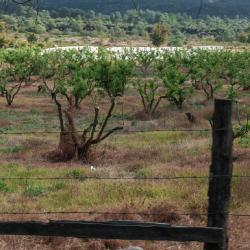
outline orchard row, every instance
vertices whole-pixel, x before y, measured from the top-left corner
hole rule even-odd
[[[24,86],[29,84],[32,79],[36,79],[39,84],[39,90],[49,95],[57,108],[61,132],[59,147],[53,154],[53,159],[64,160],[69,160],[75,157],[82,160],[87,159],[91,146],[99,143],[123,127],[115,127],[107,131],[107,126],[114,111],[118,100],[121,96],[126,95],[126,88],[133,88],[141,101],[145,113],[149,119],[153,117],[159,107],[160,103],[167,100],[179,109],[183,108],[184,103],[194,95],[197,90],[202,91],[207,100],[213,99],[222,87],[227,98],[236,99],[242,90],[246,91],[250,90],[250,52],[212,51],[178,51],[174,52],[140,51],[127,51],[121,54],[116,54],[101,48],[96,54],[87,49],[66,51],[58,50],[47,52],[26,48],[14,50],[0,50],[0,90],[2,97],[6,99],[7,104],[11,105]],[[75,125],[76,114],[81,105],[82,101],[91,96],[94,114],[92,123],[79,136]],[[100,120],[99,103],[104,98],[109,100],[109,105],[105,117]]]

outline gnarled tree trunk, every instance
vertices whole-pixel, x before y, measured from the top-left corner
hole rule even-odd
[[[123,129],[123,127],[116,127],[106,132],[105,129],[111,116],[115,106],[115,100],[112,100],[108,111],[104,120],[100,126],[99,130],[97,131],[98,122],[99,114],[99,108],[95,106],[95,115],[92,123],[83,131],[81,136],[76,129],[74,122],[74,112],[75,110],[73,106],[69,106],[68,109],[63,111],[60,103],[54,95],[53,99],[57,105],[61,131],[59,144],[56,150],[48,154],[50,160],[55,161],[69,161],[75,159],[77,159],[84,162],[88,162],[89,160],[91,149],[94,145],[98,144],[104,140],[117,130]]]
[[[76,146],[72,138],[72,135],[70,131],[60,132],[60,139],[58,147],[56,151],[57,151],[58,155],[58,161],[67,161],[71,160],[75,157],[76,151]]]

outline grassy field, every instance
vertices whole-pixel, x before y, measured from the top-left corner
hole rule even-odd
[[[11,215],[1,215],[1,220],[42,220],[46,221],[50,219],[135,220],[164,222],[179,225],[206,225],[206,216],[196,215],[188,215],[182,216],[178,213],[206,213],[207,205],[207,191],[208,183],[207,179],[160,180],[145,181],[135,180],[82,180],[80,176],[105,177],[130,177],[207,176],[209,171],[211,148],[211,132],[150,132],[150,130],[161,129],[210,129],[207,119],[212,113],[212,104],[202,105],[203,97],[201,93],[187,103],[183,111],[178,111],[167,102],[163,102],[157,119],[150,121],[145,121],[141,111],[142,107],[140,101],[133,92],[129,90],[125,98],[121,100],[123,104],[124,114],[119,104],[111,123],[125,124],[125,130],[142,130],[146,132],[115,134],[93,150],[89,164],[83,164],[77,161],[58,163],[48,161],[46,154],[51,151],[57,146],[59,135],[55,133],[41,134],[15,134],[15,132],[46,131],[53,131],[58,130],[58,122],[53,102],[46,95],[37,95],[35,87],[24,88],[15,101],[13,107],[6,107],[4,99],[0,98],[0,132],[11,132],[13,135],[5,135],[0,133],[0,177],[20,177],[20,180],[0,180],[0,212],[16,212],[23,213],[53,211],[63,212],[70,211],[78,212],[85,211],[121,213],[127,212],[132,213],[139,211],[145,213],[165,213],[167,216],[157,215],[113,215],[91,214]],[[133,245],[141,246],[146,250],[181,249],[203,249],[200,244],[159,243],[151,242],[93,241],[44,237],[39,238],[25,237],[7,237],[0,237],[0,249],[81,249],[98,250],[107,249],[116,250],[122,247]],[[231,235],[231,249],[250,249],[250,218],[231,217],[230,221]],[[250,183],[248,179],[233,179],[233,185],[231,213],[250,213]],[[235,141],[234,157],[234,174],[241,175],[250,175],[250,135]],[[91,108],[87,99],[82,105],[78,121],[80,126],[84,125],[91,119]],[[56,177],[69,178],[69,180],[29,180],[28,177]],[[196,122],[192,125],[185,116],[186,111],[192,111],[196,117]],[[249,104],[249,93],[241,93],[243,103]],[[96,169],[91,171],[91,165]],[[107,105],[103,103],[104,110]]]

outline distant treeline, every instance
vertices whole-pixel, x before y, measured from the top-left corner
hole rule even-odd
[[[151,10],[168,12],[177,13],[186,13],[191,16],[196,17],[198,13],[202,16],[219,16],[223,17],[226,16],[230,17],[234,17],[238,15],[242,17],[250,17],[250,1],[246,0],[203,0],[203,4],[200,12],[200,0],[134,0],[139,3],[139,7],[143,10],[149,9]],[[107,13],[111,13],[117,11],[124,12],[135,7],[132,0],[55,0],[57,1],[49,0],[40,0],[39,5],[41,9],[58,9],[62,7],[75,8],[86,10],[93,10],[97,12]],[[9,4],[4,7],[9,10],[13,10],[16,6]]]
[[[189,15],[177,13],[178,14],[148,10],[143,11],[129,10],[123,13],[118,11],[108,14],[98,13],[92,10],[88,11],[79,9],[63,8],[56,10],[43,10],[38,13],[35,9],[19,6],[13,14],[2,10],[0,13],[0,21],[7,31],[12,32],[41,34],[48,33],[69,35],[74,34],[85,36],[100,37],[109,37],[124,38],[130,36],[137,36],[148,37],[152,32],[156,23],[163,23],[167,25],[169,30],[168,41],[169,45],[179,46],[191,39],[202,39],[229,42],[235,41],[246,42],[250,42],[250,20],[247,18],[234,17],[236,18],[224,18],[208,16],[197,20]]]

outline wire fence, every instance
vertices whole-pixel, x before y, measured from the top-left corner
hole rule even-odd
[[[158,132],[209,132],[213,130],[209,129],[177,129],[156,129],[152,130],[122,130],[116,133],[124,134],[137,133],[141,133]],[[63,132],[60,131],[34,131],[12,132],[1,132],[0,130],[0,135],[16,135],[35,134],[59,134]],[[83,131],[64,131],[63,133],[69,133],[67,134],[74,133],[83,133]]]
[[[26,180],[39,181],[54,180],[73,181],[77,181],[94,180],[98,181],[107,180],[121,181],[125,180],[125,181],[129,180],[136,181],[152,181],[187,180],[192,180],[198,179],[209,180],[215,178],[219,178],[250,179],[250,176],[246,175],[232,175],[234,176],[226,175],[215,175],[213,176],[179,176],[157,177],[98,177],[92,176],[70,177],[1,177],[0,175],[0,180]],[[152,216],[168,216],[172,213],[178,216],[186,216],[199,217],[211,215],[220,215],[220,213],[193,212],[183,211],[176,211],[165,213],[154,213],[135,211],[137,212],[119,212],[97,211],[54,211],[32,212],[14,212],[0,211],[0,215],[4,216],[11,215],[23,215],[21,216],[35,215],[89,215],[122,216],[132,216],[130,215],[137,216],[135,215],[148,217]],[[250,214],[240,213],[228,213],[227,215],[231,217],[239,217],[250,218]]]
[[[171,211],[167,213],[159,213],[139,212],[111,212],[89,211],[46,211],[42,212],[0,212],[0,215],[59,215],[57,214],[66,215],[76,215],[74,214],[81,215],[110,215],[114,215],[127,216],[131,215],[148,216],[168,216],[172,214],[180,216],[197,216],[218,215],[222,215],[222,213],[210,213],[188,212],[182,211],[184,212],[178,211]],[[249,217],[250,219],[250,214],[236,213],[229,213],[226,215],[233,217]]]
[[[161,132],[206,132],[219,131],[223,131],[227,129],[215,129],[213,130],[208,128],[202,129],[173,129],[169,128],[171,129],[154,129],[150,130],[145,129],[139,130],[132,130],[122,129],[116,132],[116,134],[125,134],[142,133]],[[82,133],[85,131],[63,131],[65,132],[59,131],[12,131],[1,131],[0,129],[0,135],[20,135],[39,134],[58,134],[63,133],[67,134],[74,133]],[[109,131],[104,131],[107,132]]]
[[[115,177],[91,176],[61,177],[8,177],[0,176],[0,180],[9,181],[21,180],[40,181],[51,181],[55,180],[68,181],[85,181],[89,180],[98,181],[140,181],[138,182],[145,181],[165,181],[206,180],[218,179],[222,178],[239,179],[250,179],[250,175],[215,175],[211,176],[175,176],[153,177],[148,177],[120,176]],[[171,213],[178,216],[186,216],[199,217],[213,215],[225,215],[225,213],[216,213],[181,211],[170,211],[166,213],[159,213],[138,211],[132,212],[120,212],[98,211],[49,211],[27,212],[16,212],[0,211],[0,216],[14,216],[45,215],[92,215],[115,216],[138,216],[151,217],[162,216],[167,217]],[[227,128],[215,129],[210,128],[196,129],[174,129],[170,128],[146,130],[147,129],[139,130],[130,130],[127,128],[120,130],[117,134],[147,133],[154,132],[196,132],[205,133],[215,131],[225,131]],[[19,135],[42,134],[60,134],[62,131],[30,131],[0,131],[0,135]],[[250,218],[250,214],[244,213],[228,213],[227,215],[231,217],[246,218]],[[67,131],[63,133],[84,133],[80,130],[78,131]]]
[[[157,177],[106,177],[90,176],[64,177],[1,177],[0,175],[0,180],[29,180],[40,181],[53,180],[76,181],[97,180],[95,181],[109,180],[120,181],[124,180],[141,181],[157,181],[178,180],[183,180],[200,179],[211,180],[209,179],[227,178],[242,179],[240,178],[246,179],[250,179],[250,175],[232,175],[234,176],[226,175],[216,175],[212,176],[177,176]]]
[[[0,180],[11,181],[17,180],[46,181],[56,180],[67,181],[85,181],[89,180],[100,181],[106,180],[115,181],[155,181],[188,180],[208,180],[221,178],[244,179],[250,179],[249,175],[215,175],[211,176],[176,176],[154,177],[135,177],[131,176],[113,177],[83,176],[71,177],[6,177],[0,176]],[[21,216],[30,215],[73,215],[77,214],[79,215],[83,214],[88,215],[104,215],[109,216],[114,215],[127,216],[131,215],[146,216],[166,216],[170,213],[161,213],[135,212],[122,212],[80,211],[55,211],[33,212],[8,212],[0,211],[0,215],[23,215]],[[122,130],[117,134],[145,133],[156,132],[213,132],[212,129],[205,128],[207,129],[165,129],[143,130]],[[41,134],[59,134],[62,132],[60,131],[0,131],[0,135],[18,135]],[[178,211],[174,211],[174,214],[181,216],[202,216],[215,215],[219,213],[205,213]],[[250,214],[237,213],[228,213],[228,216],[235,217],[241,217],[250,218]],[[226,129],[217,129],[213,131],[222,131]],[[73,131],[78,133],[82,133],[84,131]],[[72,131],[68,131],[65,133],[72,133]]]

